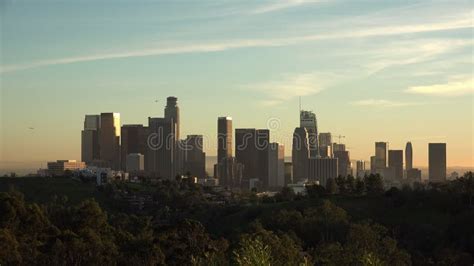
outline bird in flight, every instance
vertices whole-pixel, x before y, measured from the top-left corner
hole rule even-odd
[[[34,130],[34,127],[28,127],[28,129],[33,130]]]

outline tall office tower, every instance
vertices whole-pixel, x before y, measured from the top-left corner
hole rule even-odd
[[[218,134],[217,139],[218,137],[217,159],[218,159],[217,163],[220,163],[223,159],[232,157],[232,118],[230,117],[219,117],[218,120]]]
[[[257,171],[258,175],[257,176],[261,184],[264,188],[268,188],[269,182],[269,159],[268,155],[270,143],[270,131],[267,129],[256,129],[256,144],[258,157],[257,167]],[[244,167],[245,169],[245,164]]]
[[[334,154],[334,158],[337,158],[338,160],[338,173],[340,176],[347,177],[350,173],[351,175],[351,167],[350,156],[349,151],[335,151]]]
[[[205,154],[203,151],[203,135],[188,135],[185,141],[184,154],[185,154],[184,163],[184,173],[188,172],[194,177],[202,178],[206,178],[205,167]]]
[[[300,111],[300,127],[304,127],[307,131],[308,135],[308,141],[309,145],[310,155],[311,158],[315,158],[319,156],[319,143],[318,138],[317,119],[315,114],[311,111],[302,111],[304,110]]]
[[[176,128],[173,122],[165,118],[154,118],[148,117],[148,127],[147,150],[146,161],[147,171],[151,176],[170,179],[174,179],[176,175],[175,155],[177,143],[176,139],[175,130]]]
[[[319,152],[321,157],[326,158],[326,157],[331,158],[333,157],[333,146],[331,133],[320,133],[319,136]]]
[[[356,163],[356,177],[360,177],[361,178],[365,176],[366,170],[366,165],[364,160],[358,160]]]
[[[243,173],[243,177],[247,179],[254,178],[258,177],[258,154],[256,141],[257,137],[256,129],[252,128],[246,128],[244,129],[235,129],[235,156],[238,162],[244,166]]]
[[[377,173],[384,171],[387,166],[387,157],[388,143],[386,142],[376,142],[375,145],[375,164],[376,172],[379,172]]]
[[[338,158],[310,158],[308,161],[308,179],[311,181],[319,181],[319,184],[325,187],[329,178],[335,178],[339,176],[338,169]]]
[[[302,127],[295,128],[293,136],[292,158],[293,168],[293,181],[296,182],[303,181],[308,178],[308,160],[310,156],[309,145],[309,137],[306,128]]]
[[[164,113],[165,117],[165,119],[171,120],[176,124],[175,127],[175,131],[176,139],[179,140],[180,138],[180,115],[179,108],[177,104],[177,100],[179,100],[175,97],[171,96],[167,98],[167,102]]]
[[[447,174],[447,165],[446,160],[447,162],[446,149],[446,143],[429,143],[429,182],[445,182]]]
[[[319,133],[319,145],[322,146],[332,146],[332,137],[331,133],[327,132],[329,133]]]
[[[96,160],[100,159],[99,135],[100,125],[100,115],[86,115],[84,122],[84,129],[81,133],[81,160],[87,164],[89,164]]]
[[[125,160],[123,161],[126,166],[124,168],[126,171],[131,172],[139,172],[144,171],[145,167],[144,164],[145,162],[144,155],[139,153],[131,153],[127,155]]]
[[[372,174],[376,174],[376,156],[371,156],[370,159],[370,173]]]
[[[412,169],[413,167],[413,151],[412,144],[411,142],[407,142],[405,152],[405,156],[406,166],[405,166],[407,171]]]
[[[219,179],[219,185],[225,187],[234,188],[238,188],[242,187],[243,171],[244,166],[240,163],[233,157],[224,157],[220,163],[215,165],[215,170],[217,167],[217,176]]]
[[[285,185],[294,183],[293,182],[293,166],[292,162],[286,162],[284,163],[285,181]]]
[[[333,157],[333,153],[332,146],[320,146],[319,149],[320,157],[323,158],[331,158]]]
[[[346,151],[346,147],[345,144],[335,143],[333,143],[333,153],[337,151]]]
[[[101,113],[100,118],[99,142],[100,152],[100,158],[106,165],[114,170],[120,170],[120,135],[121,131],[120,122],[120,113]]]
[[[141,154],[145,156],[147,152],[147,146],[148,128],[138,124],[136,125],[123,125],[121,128],[121,154],[122,170],[127,170],[126,167],[127,156],[130,154]]]
[[[393,178],[397,180],[402,180],[403,178],[403,150],[389,150],[388,153],[388,166],[390,170],[393,174]]]
[[[279,188],[285,186],[285,173],[284,150],[284,145],[279,143],[270,143],[268,154],[269,176],[269,182],[268,187],[273,188]]]

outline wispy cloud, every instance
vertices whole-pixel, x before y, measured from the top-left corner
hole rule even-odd
[[[404,34],[464,28],[474,28],[471,19],[466,19],[463,14],[458,19],[441,23],[408,25],[388,27],[366,27],[338,33],[312,34],[279,38],[257,39],[230,40],[190,44],[188,43],[167,47],[149,48],[127,51],[112,53],[102,53],[91,55],[77,56],[53,59],[49,59],[21,64],[1,65],[0,73],[5,73],[55,65],[60,65],[85,62],[133,57],[156,56],[173,54],[196,53],[204,53],[224,51],[233,49],[263,47],[289,46],[309,42],[337,39],[358,38]],[[391,61],[383,64],[393,64]],[[409,58],[409,60],[403,63],[412,62]]]
[[[258,7],[250,12],[252,14],[260,14],[272,12],[281,10],[294,7],[300,6],[306,4],[318,2],[322,2],[319,0],[276,0],[278,1],[273,1],[265,5],[261,6]]]
[[[299,74],[287,74],[279,79],[245,86],[245,88],[259,91],[265,95],[266,99],[260,102],[262,105],[269,106],[277,105],[285,101],[290,100],[296,97],[312,95],[316,94],[327,88],[335,78],[334,74],[316,73],[301,73]]]
[[[367,67],[369,73],[373,73],[381,71],[390,67],[405,66],[405,65],[421,63],[435,58],[441,55],[465,48],[470,47],[474,44],[473,40],[461,40],[439,39],[418,39],[409,41],[395,42],[386,47],[374,52],[376,55],[371,60]]]
[[[404,102],[394,101],[383,99],[364,99],[366,100],[361,100],[353,102],[351,103],[356,106],[378,107],[388,108],[393,107],[398,107],[411,106],[420,105],[423,103],[409,102]]]
[[[474,78],[468,78],[460,80],[455,80],[442,84],[437,84],[422,86],[414,86],[409,88],[404,92],[415,94],[429,95],[438,96],[446,96],[451,97],[465,95],[474,93]]]

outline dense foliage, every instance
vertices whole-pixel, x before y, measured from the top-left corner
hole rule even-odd
[[[296,195],[286,187],[274,197],[256,197],[255,193],[230,195],[226,192],[214,192],[183,180],[142,185],[119,183],[101,188],[99,193],[120,203],[105,210],[95,199],[84,199],[78,203],[68,201],[67,197],[55,196],[45,204],[25,200],[25,196],[16,190],[0,193],[0,265],[291,265],[472,265],[474,250],[474,210],[472,203],[474,179],[471,173],[466,173],[463,177],[449,183],[426,186],[419,184],[412,188],[384,190],[379,176],[371,176],[361,179],[339,177],[333,180],[333,187],[326,189],[319,186],[307,187],[308,196]],[[134,204],[139,197],[148,203],[133,211],[127,209],[125,199],[131,199]]]

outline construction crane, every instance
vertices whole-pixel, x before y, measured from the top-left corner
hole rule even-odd
[[[344,137],[346,136],[338,135],[333,137],[338,138],[338,142],[336,143],[340,144],[341,138],[346,138]]]

